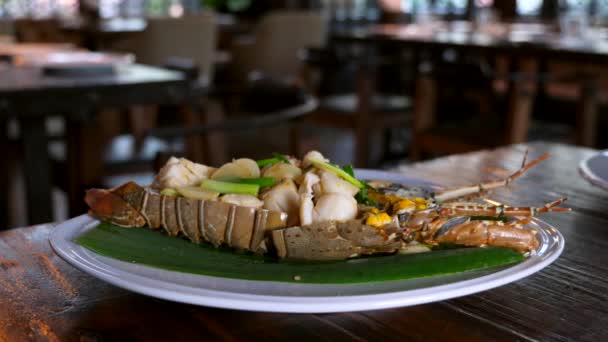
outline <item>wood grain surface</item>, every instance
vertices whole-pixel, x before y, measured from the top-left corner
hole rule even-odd
[[[573,213],[544,215],[543,219],[558,227],[567,241],[563,254],[556,262],[542,271],[520,281],[478,294],[437,303],[387,310],[322,315],[257,313],[217,309],[174,303],[128,292],[102,282],[73,268],[53,253],[48,244],[48,235],[54,226],[49,224],[0,232],[0,341],[38,340],[43,341],[154,340],[241,340],[259,338],[270,340],[404,340],[485,341],[489,340],[598,341],[608,339],[608,193],[592,186],[579,176],[577,166],[580,160],[593,154],[593,150],[560,145],[537,143],[528,145],[532,157],[549,151],[554,157],[537,166],[507,189],[496,191],[491,197],[509,204],[538,205],[564,195],[570,197],[568,204],[574,209]],[[447,157],[399,168],[400,172],[448,185],[459,185],[501,177],[520,166],[525,146],[517,145],[506,148]]]

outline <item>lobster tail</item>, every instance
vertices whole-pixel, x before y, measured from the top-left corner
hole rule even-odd
[[[152,229],[163,228],[169,236],[183,235],[194,243],[205,241],[210,243],[217,247],[223,245],[239,249],[262,253],[266,251],[266,231],[286,227],[287,215],[284,213],[235,205],[222,202],[190,199],[186,198],[162,195],[155,191],[144,188],[132,182],[110,190],[93,189],[86,192],[85,200],[91,209],[90,213],[104,221],[113,223],[125,227],[141,227],[146,226]]]
[[[146,224],[146,220],[139,210],[139,207],[132,205],[122,194],[121,188],[125,186],[131,186],[128,183],[120,187],[108,190],[102,189],[91,189],[86,192],[85,197],[85,202],[89,205],[90,209],[89,213],[94,216],[104,221],[109,222],[124,227],[141,227]],[[130,201],[134,197],[128,197]]]

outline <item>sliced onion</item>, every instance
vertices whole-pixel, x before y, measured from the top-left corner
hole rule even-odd
[[[302,173],[301,169],[291,164],[283,163],[279,163],[273,165],[266,168],[262,171],[262,177],[270,177],[274,178],[279,181],[286,178],[293,179],[300,176]]]
[[[180,187],[176,189],[181,195],[185,197],[190,199],[201,200],[217,200],[220,194],[217,192],[204,189],[194,186],[188,186],[184,187]]]
[[[251,159],[242,158],[229,163],[226,163],[212,174],[211,179],[218,180],[225,180],[229,181],[234,179],[243,178],[256,178],[260,177],[260,170],[255,161]]]

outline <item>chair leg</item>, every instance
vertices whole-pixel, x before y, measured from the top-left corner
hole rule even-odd
[[[383,155],[382,160],[387,160],[392,157],[391,148],[391,144],[393,137],[393,132],[391,128],[387,127],[382,130],[383,146]]]
[[[188,159],[201,163],[206,162],[205,147],[205,142],[202,136],[198,135],[193,135],[186,138],[185,155]],[[202,124],[202,112],[188,105],[181,105],[178,110],[181,117],[181,122],[187,126],[193,126]]]
[[[536,84],[531,81],[521,81],[511,84],[509,98],[509,111],[507,115],[507,126],[504,144],[512,144],[526,142],[527,138],[532,108],[536,92]],[[518,67],[520,71],[534,73],[538,71],[536,61],[524,59],[518,61]]]
[[[290,125],[289,130],[289,148],[291,156],[302,156],[304,152],[302,149],[302,134],[303,124],[301,120],[297,120]]]
[[[227,142],[224,131],[211,132],[206,135],[205,147],[207,145],[207,153],[210,165],[220,165],[224,163],[228,160],[227,147]],[[225,120],[224,107],[220,101],[212,99],[206,99],[205,104],[205,124],[219,124]]]
[[[368,157],[369,133],[366,129],[361,128],[356,131],[356,163],[358,167],[364,168],[368,167],[369,159]]]
[[[0,230],[7,229],[9,224],[8,220],[9,207],[8,207],[10,199],[9,198],[10,194],[8,190],[9,188],[9,175],[13,156],[8,148],[7,136],[6,127],[6,120],[0,120],[0,148],[4,151],[8,151],[7,159],[2,167],[0,167],[0,189],[4,189],[0,195]]]
[[[357,113],[355,133],[355,164],[359,167],[363,168],[368,167],[369,161],[369,140],[371,113],[371,101],[374,91],[374,76],[367,66],[363,66],[358,70],[357,79]]]
[[[87,187],[96,186],[100,186],[103,178],[103,157],[104,147],[109,138],[106,132],[99,130],[99,121],[87,123],[68,121],[67,126],[67,136],[66,140],[67,148],[67,168],[66,172],[67,182],[67,190],[69,210],[70,217],[79,215],[86,212],[86,205],[82,199],[84,195],[84,191]]]
[[[147,130],[152,128],[156,126],[157,119],[158,115],[158,106],[139,106],[133,106],[129,108],[129,118],[131,129],[132,134],[135,140],[135,150],[138,151],[142,148],[143,140],[145,134]]]
[[[421,76],[416,82],[414,104],[412,130],[412,139],[409,152],[409,159],[414,160],[420,160],[422,156],[423,148],[420,143],[420,135],[435,125],[436,117],[436,110],[437,86],[436,81],[428,77]]]
[[[225,134],[221,132],[212,132],[202,135],[193,135],[186,138],[186,157],[194,161],[214,165],[220,165],[224,163],[227,157],[226,151]],[[217,101],[210,99],[204,99],[200,104],[194,105],[185,105],[178,107],[182,122],[186,125],[205,125],[217,124],[224,121],[224,115],[223,106]]]
[[[577,140],[577,144],[589,147],[596,147],[597,133],[598,107],[597,100],[597,86],[594,80],[588,80],[583,83],[579,100],[577,114],[577,130],[576,134]]]

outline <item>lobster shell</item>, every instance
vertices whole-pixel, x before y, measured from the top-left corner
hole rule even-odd
[[[367,254],[384,253],[392,253],[397,251],[401,245],[401,232],[399,228],[378,229],[364,224],[359,220],[351,220],[346,222],[326,221],[304,226],[297,226],[274,230],[271,233],[273,243],[279,257],[284,258],[306,260],[342,260]]]
[[[267,249],[265,238],[267,231],[286,227],[287,217],[285,213],[247,207],[222,202],[190,199],[181,197],[165,196],[153,190],[139,186],[132,181],[116,188],[108,190],[100,189],[92,189],[87,191],[85,200],[91,209],[90,213],[104,221],[113,223],[125,227],[141,227],[146,226],[152,229],[163,228],[169,236],[183,235],[196,244],[205,241],[217,246],[224,245],[239,249],[252,251],[258,253],[265,253]]]

